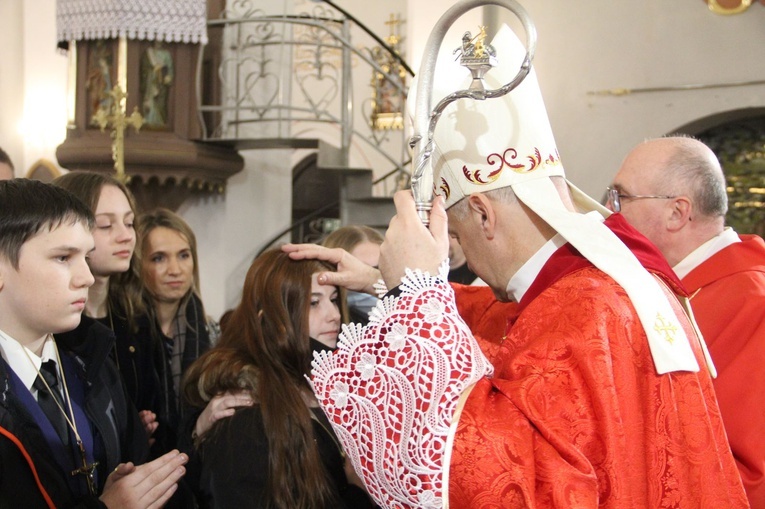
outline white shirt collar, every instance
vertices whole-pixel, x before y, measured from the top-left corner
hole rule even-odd
[[[506,288],[508,296],[515,302],[519,302],[521,300],[541,271],[543,267],[557,249],[566,244],[566,240],[559,234],[557,234],[545,243],[512,277],[509,281]]]
[[[560,234],[557,234],[547,242],[514,274],[508,283],[506,289],[508,295],[515,303],[520,301],[538,276],[545,264],[558,248],[568,243]],[[602,222],[606,219],[596,211],[591,211],[584,215],[600,222]]]
[[[3,357],[30,392],[36,395],[36,391],[32,386],[37,377],[42,362],[49,360],[56,360],[56,354],[55,343],[51,335],[46,339],[42,351],[42,357],[23,346],[0,329],[0,352]],[[31,358],[32,363],[28,362]]]
[[[727,247],[733,244],[741,241],[737,233],[731,227],[726,227],[721,233],[699,246],[676,265],[672,268],[678,277],[682,279],[698,266],[718,252]]]

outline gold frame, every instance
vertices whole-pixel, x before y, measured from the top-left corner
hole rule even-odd
[[[48,183],[62,174],[60,168],[48,159],[42,158],[33,163],[27,171],[24,178],[33,179]],[[40,178],[40,175],[35,176],[35,173],[40,172],[40,171],[45,172],[45,178]]]
[[[707,3],[709,10],[717,14],[725,15],[729,15],[738,14],[745,11],[751,6],[752,0],[742,0],[738,7],[730,8],[723,7],[719,4],[718,0],[707,0]]]
[[[370,126],[374,131],[395,130],[404,130],[404,118],[403,113],[405,98],[401,92],[393,86],[385,86],[389,81],[385,74],[396,76],[400,78],[402,85],[406,79],[406,71],[398,60],[393,56],[383,51],[381,47],[376,47],[372,52],[372,59],[379,65],[382,72],[373,68],[371,81],[372,93],[372,111],[370,115]],[[390,19],[384,23],[390,26],[390,35],[384,40],[394,52],[399,53],[401,39],[397,33],[397,28],[401,23],[400,17],[391,13]],[[384,108],[382,102],[386,99],[395,99],[398,104],[391,103]]]

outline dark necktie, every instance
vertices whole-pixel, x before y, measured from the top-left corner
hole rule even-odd
[[[33,384],[33,388],[37,389],[38,403],[46,416],[53,426],[56,432],[64,444],[68,446],[69,440],[68,425],[64,414],[62,410],[64,406],[60,392],[55,362],[51,359],[42,363],[40,370],[40,374]],[[41,376],[44,378],[48,386],[42,381]]]

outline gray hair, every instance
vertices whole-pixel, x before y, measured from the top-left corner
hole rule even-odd
[[[506,204],[512,204],[517,202],[517,197],[511,186],[498,188],[482,193],[494,201]],[[462,221],[467,217],[468,211],[468,202],[465,197],[448,209],[452,218],[456,221]],[[551,176],[550,179],[554,184],[564,202],[569,197],[567,183],[564,177],[560,176]]]
[[[677,137],[672,139],[676,142],[672,153],[668,160],[665,175],[666,192],[672,195],[688,195],[701,215],[709,217],[716,217],[725,216],[728,209],[728,201],[725,178],[717,158],[706,145],[692,138]]]

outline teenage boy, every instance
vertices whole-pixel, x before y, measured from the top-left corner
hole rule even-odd
[[[93,278],[86,262],[94,244],[91,232],[95,221],[89,209],[66,190],[31,180],[17,179],[0,181],[0,374],[0,507],[60,507],[159,508],[177,488],[177,482],[185,472],[186,455],[174,451],[154,461],[136,467],[148,454],[148,440],[136,412],[125,399],[118,372],[108,355],[114,341],[110,332],[96,322],[81,323],[81,316]]]

